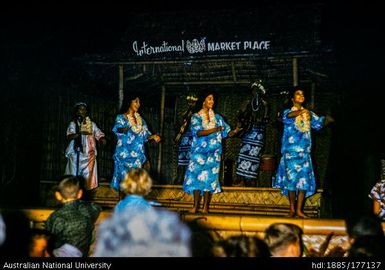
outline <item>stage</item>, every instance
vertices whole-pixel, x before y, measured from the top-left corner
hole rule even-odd
[[[280,217],[288,215],[289,203],[287,198],[280,193],[280,189],[271,188],[237,187],[222,187],[222,193],[213,194],[210,205],[210,213],[215,214],[257,215],[272,216],[278,216]],[[182,186],[178,185],[153,185],[151,193],[145,198],[157,203],[161,206],[174,211],[183,212],[187,211],[192,207],[193,201],[193,196],[183,192]],[[113,207],[117,202],[119,198],[119,194],[114,190],[109,187],[109,183],[102,183],[92,194],[90,199],[106,207]],[[307,215],[311,217],[317,218],[321,217],[322,189],[318,189],[316,194],[310,197],[306,200],[304,210]]]
[[[279,189],[269,188],[239,187],[223,187],[223,193],[213,194],[208,215],[199,212],[191,215],[188,211],[194,202],[192,196],[184,193],[181,185],[154,185],[151,192],[145,199],[155,202],[158,208],[164,208],[179,213],[181,219],[187,222],[195,220],[203,228],[209,231],[214,239],[223,239],[233,235],[243,234],[253,236],[263,237],[265,229],[271,224],[277,222],[295,223],[302,228],[304,232],[303,239],[306,247],[318,249],[329,233],[335,233],[330,243],[330,248],[337,246],[348,246],[345,221],[341,219],[330,219],[322,218],[321,207],[323,190],[319,189],[317,193],[307,199],[304,210],[311,219],[291,218],[287,217],[289,209],[289,203],[287,198],[281,194]],[[91,193],[87,199],[103,206],[103,211],[97,221],[97,225],[112,214],[112,209],[118,201],[119,193],[109,187],[109,183],[105,182]],[[57,204],[52,200],[53,184],[50,188],[46,187],[46,197],[47,206],[37,209],[24,209],[31,221],[32,227],[43,228],[46,220]]]

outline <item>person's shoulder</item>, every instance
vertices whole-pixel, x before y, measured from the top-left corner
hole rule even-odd
[[[100,206],[94,202],[90,201],[87,201],[80,199],[79,198],[77,202],[80,204],[78,205],[87,206],[91,206],[95,205]]]
[[[224,118],[223,117],[220,113],[215,112],[215,116],[220,119]]]
[[[216,118],[220,121],[221,121],[225,123],[227,123],[226,118],[222,115],[218,113],[216,113]]]
[[[80,207],[84,207],[90,209],[95,209],[99,211],[103,210],[102,209],[102,208],[99,204],[92,202],[84,201],[80,200],[79,203],[80,201]]]
[[[314,111],[313,110],[309,110],[309,112],[313,115],[315,115],[320,117],[324,117],[326,116],[320,115]]]
[[[375,184],[375,186],[381,187],[385,187],[385,178],[383,179],[382,179]]]
[[[47,221],[51,221],[51,222],[56,220],[62,216],[63,208],[61,207],[56,209],[49,215],[49,218],[48,216]]]
[[[283,114],[286,114],[291,112],[293,110],[291,108],[287,108],[283,110]]]
[[[381,191],[385,189],[385,179],[383,179],[379,181],[374,184],[371,189],[370,194],[377,193],[381,193]]]
[[[92,124],[93,125],[97,125],[95,121],[91,119],[90,120]]]

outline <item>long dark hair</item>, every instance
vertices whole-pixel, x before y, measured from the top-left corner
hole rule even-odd
[[[306,92],[302,87],[297,85],[298,86],[294,86],[289,90],[284,103],[284,109],[287,109],[292,107],[293,105],[292,98],[294,98],[294,96],[295,92],[299,90],[303,91],[305,99],[303,106],[304,105],[305,105],[307,100],[306,99]]]
[[[139,98],[141,102],[142,100],[140,93],[136,91],[135,92],[131,91],[130,92],[126,92],[124,96],[123,101],[118,113],[121,114],[123,114],[127,112],[131,104],[131,102],[137,98]]]
[[[196,112],[197,112],[202,109],[203,103],[208,96],[211,95],[213,96],[214,100],[214,105],[213,109],[215,112],[215,108],[218,100],[218,96],[219,96],[217,92],[210,89],[207,89],[205,90],[199,94],[197,103],[194,109],[195,111]]]

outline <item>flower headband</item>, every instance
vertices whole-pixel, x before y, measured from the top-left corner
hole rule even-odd
[[[75,108],[79,106],[82,106],[87,107],[87,104],[83,102],[79,102],[75,104],[74,107]]]
[[[262,80],[258,80],[258,81],[253,83],[251,86],[251,88],[255,87],[259,89],[263,94],[266,94],[266,90],[262,84]]]
[[[199,99],[194,95],[190,95],[186,97],[186,101],[187,100],[197,101]]]

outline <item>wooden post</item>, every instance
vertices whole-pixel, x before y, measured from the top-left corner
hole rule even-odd
[[[232,62],[232,71],[233,81],[236,82],[237,80],[236,75],[234,62]]]
[[[293,86],[297,86],[298,84],[298,60],[295,56],[292,60],[293,77]]]
[[[162,86],[161,96],[161,100],[160,109],[161,107],[160,116],[160,133],[159,135],[163,138],[164,123],[165,107],[165,95],[166,89],[164,83]],[[158,158],[157,169],[158,177],[162,176],[161,175],[162,159],[162,152],[163,140],[161,140],[158,144]]]
[[[315,106],[315,90],[316,86],[314,81],[312,81],[311,84],[311,88],[310,103],[310,109],[313,110]]]
[[[119,96],[118,111],[121,107],[123,102],[124,94],[123,88],[124,86],[124,71],[123,66],[121,63],[119,66]]]

